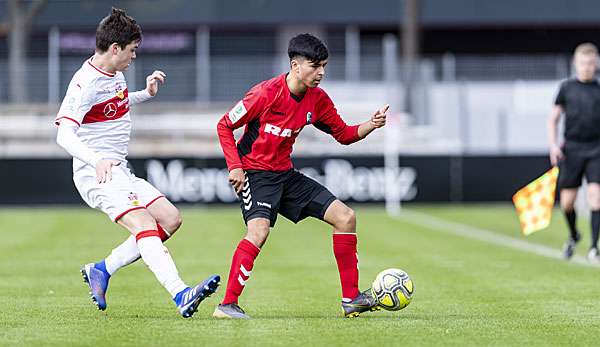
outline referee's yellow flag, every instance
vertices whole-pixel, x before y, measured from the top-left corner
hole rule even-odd
[[[550,222],[555,199],[556,185],[559,171],[558,167],[554,167],[515,193],[512,198],[514,204],[519,218],[522,232],[525,235],[529,235],[548,226]]]

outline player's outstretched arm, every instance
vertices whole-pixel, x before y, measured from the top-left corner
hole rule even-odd
[[[346,124],[338,113],[328,97],[323,99],[324,106],[321,105],[322,115],[313,125],[320,130],[331,135],[340,143],[344,145],[348,145],[356,142],[364,138],[375,129],[379,128],[385,125],[386,119],[386,113],[390,105],[387,105],[376,111],[370,120],[361,124],[351,125]]]
[[[159,83],[164,84],[166,79],[166,75],[163,71],[155,70],[152,74],[148,75],[146,79],[146,89],[140,91],[134,92],[129,95],[130,104],[135,104],[143,102],[155,96],[158,92],[159,87]]]
[[[163,84],[165,83],[166,75],[163,71],[157,70],[155,70],[151,75],[147,76],[146,80],[147,84],[146,89],[151,96],[155,96],[157,94],[158,90],[158,85],[159,83]]]
[[[358,135],[361,139],[364,138],[374,130],[380,128],[384,126],[386,122],[386,113],[389,108],[389,104],[387,104],[381,108],[374,113],[370,120],[366,122],[361,124],[358,129]]]

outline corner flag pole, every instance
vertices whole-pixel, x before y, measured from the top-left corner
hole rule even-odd
[[[391,113],[387,118],[387,123],[384,129],[384,134],[385,138],[384,145],[385,194],[385,205],[387,213],[392,216],[396,216],[399,215],[401,208],[401,198],[400,194],[401,188],[397,179],[400,173],[399,146],[398,142],[400,135],[400,123],[398,114]]]
[[[400,188],[397,178],[400,172],[399,153],[400,127],[400,113],[397,107],[398,91],[398,79],[399,75],[398,64],[397,39],[395,35],[391,34],[386,34],[383,38],[383,50],[385,87],[387,92],[385,96],[387,101],[391,106],[384,129],[384,147],[383,152],[384,156],[385,178],[385,204],[387,213],[394,216],[400,214],[401,204]]]

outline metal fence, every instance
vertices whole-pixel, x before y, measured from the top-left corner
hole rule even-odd
[[[209,102],[232,101],[239,98],[252,85],[286,70],[286,53],[275,31],[259,30],[224,32],[207,28],[201,28],[196,31],[158,32],[146,34],[137,59],[126,74],[130,89],[143,88],[145,84],[145,76],[155,69],[164,70],[168,75],[168,82],[161,92],[159,101],[180,102]],[[538,55],[456,55],[449,54],[423,57],[422,63],[428,73],[420,76],[424,83],[440,81],[499,81],[522,80],[554,80],[568,77],[570,68],[568,57],[554,54]],[[57,29],[46,37],[37,35],[30,45],[30,56],[25,63],[27,72],[26,85],[29,101],[36,103],[57,103],[64,94],[69,80],[85,59],[93,54],[93,32],[61,32]],[[331,53],[326,77],[332,81],[383,81],[390,76],[384,76],[383,36],[379,35],[356,35],[359,44],[355,47],[347,42],[353,36],[342,30],[328,30],[325,37]],[[0,103],[9,102],[8,64],[6,54],[0,50]],[[395,71],[401,71],[401,62],[396,54]]]
[[[412,102],[411,115],[398,141],[405,153],[460,153],[477,154],[504,153],[517,154],[522,153],[537,154],[546,152],[545,120],[559,81],[570,75],[569,57],[558,55],[447,55],[424,56],[418,67],[418,82],[411,88]],[[189,149],[188,155],[214,155],[219,152],[214,126],[218,118],[255,83],[286,71],[288,62],[283,46],[288,43],[273,31],[221,32],[206,28],[192,31],[146,34],[137,58],[125,74],[130,90],[139,90],[145,87],[145,77],[155,69],[165,70],[168,77],[158,96],[148,104],[136,106],[136,131],[131,148],[131,154],[145,156],[160,153],[166,155],[182,154],[183,149]],[[59,32],[60,36],[45,36],[31,42],[30,56],[26,62],[27,70],[26,86],[31,107],[7,104],[10,87],[6,55],[0,46],[0,140],[0,157],[65,155],[54,144],[54,133],[49,124],[73,74],[93,52],[94,38],[88,33]],[[330,49],[327,78],[323,85],[348,123],[361,122],[384,103],[390,103],[395,114],[404,109],[404,87],[400,76],[403,68],[399,55],[397,40],[392,36],[362,35],[356,30],[329,30],[324,36]],[[358,146],[347,147],[335,146],[333,140],[308,127],[296,147],[296,153],[350,152],[355,153],[381,153],[384,145],[382,132],[377,132]],[[164,123],[156,121],[166,117],[171,121]],[[58,42],[61,49],[51,49]]]

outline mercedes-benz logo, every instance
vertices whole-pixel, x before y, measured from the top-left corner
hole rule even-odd
[[[111,118],[115,116],[117,111],[117,108],[115,104],[113,103],[108,103],[105,107],[103,111],[105,116],[108,118]]]

